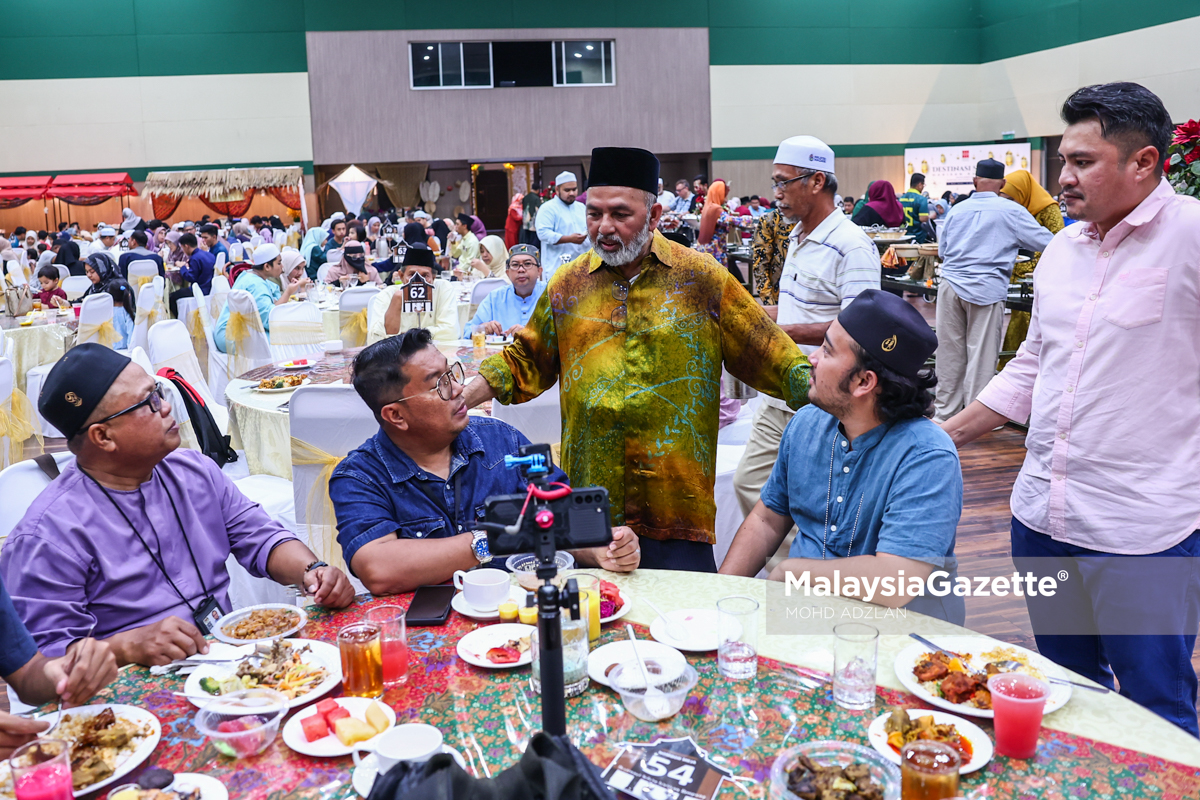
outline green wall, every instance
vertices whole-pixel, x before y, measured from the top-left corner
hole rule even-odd
[[[596,0],[586,3],[557,0],[457,0],[451,4],[411,0],[13,0],[0,0],[0,80],[280,72],[306,71],[305,32],[383,29],[601,27],[709,27],[710,60],[713,65],[768,64],[938,64],[986,62],[1200,15],[1200,0],[1148,3],[1123,0],[857,0]],[[1164,46],[1192,46],[1165,41]]]

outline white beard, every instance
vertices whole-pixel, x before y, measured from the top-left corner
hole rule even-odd
[[[598,246],[598,242],[589,235],[587,243],[596,253],[605,264],[615,267],[625,266],[640,257],[645,246],[652,236],[649,217],[647,217],[646,226],[628,243],[623,243],[616,251],[607,252]],[[620,242],[619,237],[599,237],[606,243],[610,244]]]

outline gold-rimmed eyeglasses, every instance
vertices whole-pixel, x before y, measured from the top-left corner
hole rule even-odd
[[[452,382],[461,385],[465,384],[465,372],[461,363],[457,362],[440,376],[434,388],[407,397],[403,397],[384,404],[385,406],[415,398],[430,392],[436,392],[439,398],[445,401],[451,400],[453,396]]]

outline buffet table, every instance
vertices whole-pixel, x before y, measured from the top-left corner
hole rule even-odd
[[[16,387],[22,391],[26,390],[26,373],[34,367],[55,362],[65,353],[66,348],[79,323],[73,313],[69,316],[56,316],[52,313],[47,316],[35,317],[30,325],[21,325],[22,317],[16,318],[0,313],[0,327],[4,332],[4,337],[14,342],[13,368]],[[0,349],[0,357],[4,351]]]

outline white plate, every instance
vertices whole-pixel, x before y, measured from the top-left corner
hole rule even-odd
[[[196,789],[200,790],[200,800],[228,800],[229,796],[227,789],[217,778],[207,775],[192,773],[176,773],[173,782],[166,790],[181,792]]]
[[[587,663],[589,677],[594,681],[605,686],[611,686],[605,674],[612,665],[627,662],[637,664],[631,641],[624,640],[603,645],[589,654]],[[673,647],[650,640],[638,640],[638,650],[645,662],[653,661],[658,663],[665,681],[673,679],[683,673],[687,665],[686,659],[680,651]]]
[[[457,643],[457,655],[468,663],[486,669],[508,669],[529,665],[532,660],[532,648],[526,651],[516,662],[507,664],[496,664],[486,659],[486,652],[493,647],[501,646],[511,640],[529,636],[536,630],[535,626],[516,623],[502,623],[479,628],[462,637]]]
[[[491,611],[482,611],[467,603],[461,590],[453,596],[451,604],[453,610],[466,617],[480,621],[490,621],[499,619],[499,613],[498,609]],[[513,586],[508,599],[521,607],[525,600],[525,590],[518,586]]]
[[[293,391],[303,385],[308,385],[312,381],[306,376],[300,385],[271,389],[262,389],[255,385],[250,387],[252,392],[261,393],[280,393]]]
[[[284,743],[292,750],[311,757],[336,757],[349,755],[357,748],[364,746],[364,741],[348,748],[332,733],[311,743],[304,737],[301,720],[317,713],[316,707],[312,706],[293,715],[285,724],[282,732]],[[394,710],[385,703],[368,698],[354,697],[340,697],[335,700],[355,717],[365,721],[365,714],[371,703],[378,702],[389,720],[388,730],[395,725],[396,719]]]
[[[608,617],[602,617],[600,620],[601,624],[606,624],[621,618],[625,616],[631,608],[631,596],[622,589],[619,588],[618,592],[622,602],[621,608],[612,615]]]
[[[378,768],[376,756],[373,752],[362,758],[360,765],[353,770],[352,777],[352,786],[361,797],[368,797],[378,775]],[[442,744],[441,752],[450,754],[462,769],[469,773],[465,760],[458,750],[448,745]]]
[[[292,709],[316,700],[334,688],[342,679],[340,653],[337,647],[328,643],[314,640],[294,639],[288,641],[295,647],[310,646],[310,651],[301,656],[303,663],[323,666],[328,673],[325,679],[308,692],[289,701],[288,708]],[[238,663],[226,663],[224,664],[205,664],[198,667],[189,675],[185,683],[184,692],[189,696],[186,700],[197,707],[201,707],[208,701],[197,699],[208,695],[200,686],[201,678],[212,677],[219,680],[232,675],[237,671]],[[213,695],[214,700],[219,695]]]
[[[1039,654],[1018,646],[997,641],[965,636],[938,636],[933,642],[945,650],[971,658],[975,657],[969,666],[982,671],[986,662],[979,655],[1000,647],[1021,654],[1033,666],[1040,670],[1045,676],[1066,679],[1067,675],[1063,669]],[[920,661],[921,657],[931,650],[917,641],[898,653],[894,666],[897,676],[906,689],[925,702],[956,713],[992,719],[995,713],[990,709],[981,709],[953,703],[940,696],[927,692],[913,673],[913,669]],[[1071,697],[1071,685],[1050,684],[1051,690],[1044,709],[1045,715],[1064,707]]]
[[[688,638],[680,642],[669,635],[666,622],[657,616],[650,626],[651,636],[658,641],[680,650],[695,652],[707,652],[716,650],[718,646],[718,612],[714,609],[681,609],[667,612],[666,616],[678,622],[684,628]]]
[[[120,704],[99,704],[68,709],[65,713],[72,716],[92,717],[110,707],[117,717],[138,725],[149,724],[151,733],[140,741],[133,751],[117,757],[114,771],[111,776],[74,792],[74,797],[80,797],[105,787],[119,783],[121,779],[148,759],[161,739],[161,726],[159,720],[150,712],[138,707]],[[58,717],[58,711],[37,717],[39,720],[54,724]]]
[[[952,714],[942,711],[918,709],[907,709],[910,718],[914,720],[921,717],[932,716],[935,724],[953,724],[961,735],[969,741],[973,752],[972,759],[960,768],[960,772],[964,774],[979,770],[989,762],[993,755],[993,743],[986,733],[974,723]],[[868,738],[871,745],[882,755],[897,765],[901,764],[900,755],[887,743],[887,735],[884,728],[891,712],[887,712],[876,718],[868,728]]]
[[[275,365],[279,368],[287,370],[305,370],[313,368],[316,362],[310,359],[308,364],[302,364],[291,365],[290,362],[285,362]]]
[[[234,611],[222,617],[213,628],[212,635],[218,640],[229,644],[240,645],[262,642],[268,642],[276,638],[285,638],[301,630],[307,624],[307,614],[302,607],[281,603],[268,603],[250,606]],[[275,636],[256,639],[238,639],[227,635],[224,631],[226,627],[239,621],[251,612],[260,609],[286,609],[299,614],[299,622],[291,628]]]

